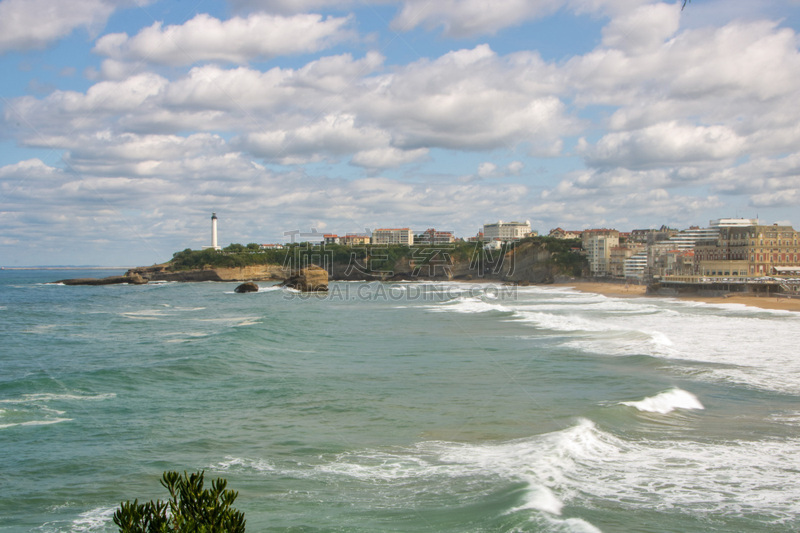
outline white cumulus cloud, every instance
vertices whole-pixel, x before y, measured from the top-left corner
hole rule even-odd
[[[0,53],[11,50],[22,50],[43,48],[52,42],[68,35],[75,29],[81,27],[93,32],[100,30],[116,7],[116,3],[108,0],[74,0],[66,1],[38,0],[1,0],[0,5]]]
[[[157,22],[132,37],[122,33],[109,34],[98,40],[94,52],[118,60],[138,60],[169,65],[184,65],[210,61],[244,63],[254,59],[266,59],[278,56],[316,52],[354,36],[348,28],[351,19],[347,17],[324,17],[318,14],[301,14],[286,16],[257,13],[244,18],[236,17],[223,21],[206,14],[199,14],[183,24],[164,27],[162,23]]]

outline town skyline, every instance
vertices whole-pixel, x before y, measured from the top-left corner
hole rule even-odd
[[[0,0],[0,152],[0,264],[7,266],[77,264],[150,264],[167,259],[177,250],[207,246],[207,214],[220,215],[220,242],[281,242],[290,231],[359,232],[367,228],[407,226],[419,231],[434,227],[468,238],[487,222],[528,220],[542,235],[551,229],[613,228],[626,231],[664,225],[681,229],[729,216],[793,225],[800,203],[800,113],[795,104],[800,96],[800,2],[733,0],[683,1],[605,0],[502,1],[490,4],[461,0],[432,3],[419,0],[231,0],[190,5],[174,0]]]

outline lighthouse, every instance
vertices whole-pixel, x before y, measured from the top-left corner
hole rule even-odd
[[[218,219],[216,213],[212,213],[211,222],[211,246],[205,246],[201,248],[205,249],[209,249],[220,250],[220,246],[218,244],[217,223]]]
[[[211,222],[211,247],[218,250],[217,229],[217,223],[218,219],[217,218],[216,213],[212,213]]]

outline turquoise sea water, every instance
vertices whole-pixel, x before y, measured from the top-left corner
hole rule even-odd
[[[447,283],[334,283],[328,296],[308,296],[264,285],[258,294],[234,294],[235,283],[153,284],[137,286],[69,287],[44,283],[60,278],[112,275],[120,272],[0,271],[0,532],[115,532],[110,516],[121,500],[165,498],[159,479],[164,470],[206,471],[207,478],[224,477],[239,494],[235,507],[245,512],[248,531],[337,532],[582,532],[797,531],[800,526],[800,314],[651,298],[616,299],[559,288]]]

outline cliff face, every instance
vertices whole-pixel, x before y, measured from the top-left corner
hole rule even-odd
[[[169,271],[167,264],[148,267],[138,267],[129,271],[126,275],[137,274],[147,281],[178,281],[189,282],[212,281],[281,281],[289,277],[289,272],[280,265],[261,265],[233,268],[209,268],[181,271]]]
[[[331,278],[335,280],[386,280],[419,279],[447,281],[454,280],[482,280],[521,283],[551,283],[560,277],[568,277],[570,273],[562,272],[552,260],[553,254],[540,244],[528,242],[519,244],[516,248],[505,254],[478,249],[470,256],[454,259],[446,254],[429,257],[403,257],[396,261],[390,269],[375,270],[354,268],[354,265],[334,264],[331,270]]]

